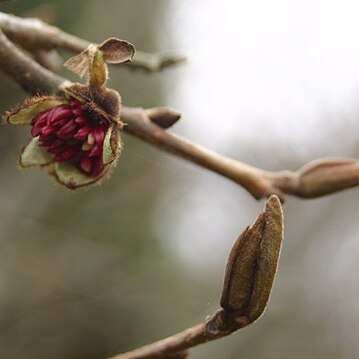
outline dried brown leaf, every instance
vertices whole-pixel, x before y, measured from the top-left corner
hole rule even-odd
[[[102,51],[104,60],[108,63],[116,64],[126,62],[132,60],[135,53],[135,46],[130,43],[124,40],[119,39],[115,38],[109,38],[99,45],[98,49]]]

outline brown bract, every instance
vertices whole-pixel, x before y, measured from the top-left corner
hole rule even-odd
[[[123,123],[120,120],[121,98],[118,92],[114,90],[105,87],[95,88],[77,83],[65,88],[64,92],[71,97],[75,98],[81,102],[86,110],[90,112],[95,117],[104,118],[115,125],[119,127],[123,127]]]

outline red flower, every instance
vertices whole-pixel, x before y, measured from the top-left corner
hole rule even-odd
[[[107,89],[103,94],[107,98],[112,98],[112,113],[105,111],[98,105],[93,102],[85,103],[73,98],[49,96],[31,98],[21,106],[12,111],[5,114],[4,120],[14,125],[28,124],[32,126],[31,134],[32,139],[23,150],[20,157],[20,163],[21,167],[42,166],[48,167],[49,171],[59,182],[72,189],[95,183],[104,177],[113,167],[120,153],[121,143],[118,131],[121,125],[118,115],[119,111],[119,96]],[[74,85],[75,90],[87,90],[86,86]]]
[[[54,154],[53,161],[58,162],[68,161],[87,174],[92,177],[96,177],[104,170],[104,165],[102,156],[104,139],[109,127],[108,121],[104,120],[93,120],[88,112],[84,110],[80,102],[76,100],[71,100],[70,104],[65,104],[54,107],[41,113],[34,118],[31,123],[33,127],[31,133],[33,137],[39,136],[39,146],[45,147],[48,153]]]
[[[77,83],[70,84],[63,88],[60,96],[48,96],[36,97],[29,99],[12,111],[6,112],[3,117],[4,122],[16,125],[30,124],[32,127],[31,134],[33,138],[23,150],[20,157],[20,163],[21,167],[40,166],[46,166],[50,172],[59,182],[72,189],[91,184],[100,181],[113,167],[120,153],[121,145],[119,130],[122,126],[120,119],[120,113],[121,105],[120,96],[117,92],[106,87],[107,73],[107,63],[121,63],[131,60],[135,51],[133,45],[123,40],[111,38],[99,45],[92,44],[86,49],[66,62],[65,66],[81,76],[88,74],[88,84],[84,85]]]

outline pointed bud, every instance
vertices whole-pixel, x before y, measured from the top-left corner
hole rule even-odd
[[[277,196],[271,196],[268,200],[266,206],[265,211],[259,215],[254,224],[246,229],[240,236],[235,243],[230,253],[227,264],[223,291],[221,299],[221,306],[226,312],[233,313],[235,320],[239,326],[244,326],[250,324],[262,315],[268,302],[277,269],[283,236],[283,216],[280,201]]]
[[[301,196],[307,198],[312,198],[324,195],[341,190],[356,186],[359,184],[359,161],[354,159],[327,158],[329,159],[321,159],[310,163],[303,167],[298,171],[299,179],[298,191]]]
[[[278,263],[282,246],[283,236],[283,214],[280,199],[276,196],[272,196],[267,200],[264,216],[264,226],[262,234],[262,239],[259,247],[258,256],[256,260],[257,267],[256,268],[252,294],[248,308],[248,317],[252,322],[260,317],[263,313],[268,303],[278,267]]]

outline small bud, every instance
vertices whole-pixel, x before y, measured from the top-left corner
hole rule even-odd
[[[246,229],[239,237],[232,248],[227,263],[226,272],[223,291],[221,299],[221,304],[222,308],[232,311],[245,312],[248,306],[251,297],[255,275],[257,257],[264,227],[264,215],[262,212],[256,220],[254,224]]]
[[[175,124],[181,117],[180,113],[171,109],[158,107],[156,108],[151,108],[146,110],[146,114],[147,114],[151,121],[160,127],[165,129],[169,128]]]
[[[268,199],[264,213],[260,214],[253,225],[249,227],[239,236],[232,249],[229,256],[226,269],[223,291],[221,299],[221,305],[224,310],[233,313],[238,322],[237,325],[243,326],[253,322],[263,313],[268,302],[277,269],[283,236],[283,218],[281,205],[279,198],[273,195]]]
[[[257,267],[256,268],[252,294],[251,297],[248,308],[248,317],[252,322],[259,318],[263,313],[268,303],[278,267],[278,263],[282,246],[283,236],[283,214],[280,199],[276,196],[272,196],[267,200],[264,216],[264,226],[262,234],[262,239],[259,247],[258,256],[256,260]]]
[[[303,167],[298,171],[299,179],[299,184],[298,186],[301,197],[311,198],[320,196],[348,188],[357,186],[359,182],[359,164],[358,160],[352,159],[329,158],[327,159],[321,159],[310,163]]]

